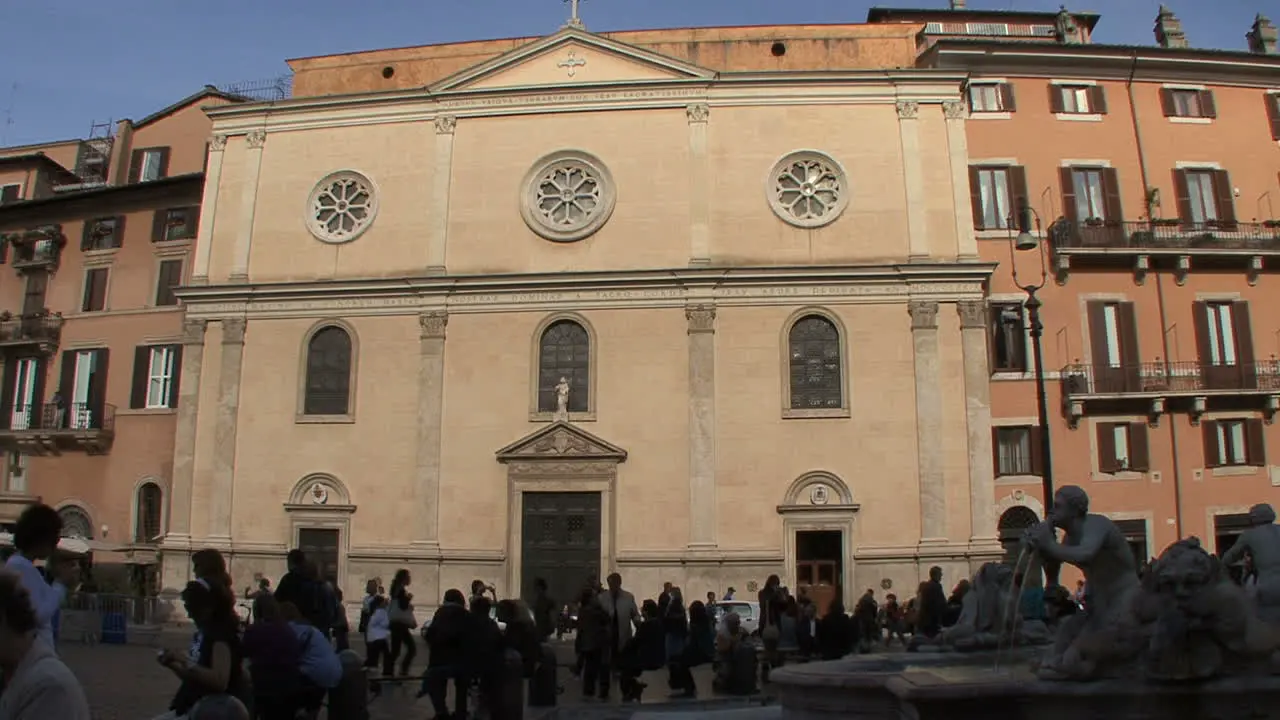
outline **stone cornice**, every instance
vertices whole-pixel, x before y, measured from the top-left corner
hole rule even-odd
[[[344,316],[414,314],[445,308],[452,314],[570,309],[661,307],[683,308],[693,302],[721,307],[758,305],[907,303],[912,300],[951,302],[982,299],[984,283],[996,266],[985,263],[900,264],[896,265],[755,268],[689,268],[630,272],[455,276],[365,280],[195,286],[178,290],[190,319],[212,319],[243,317],[315,317],[338,313]]]
[[[294,99],[268,104],[254,103],[234,104],[207,109],[216,134],[233,135],[264,129],[271,132],[366,125],[430,121],[443,114],[461,118],[549,112],[577,112],[620,109],[683,108],[693,102],[717,106],[848,104],[891,104],[901,99],[930,104],[958,100],[965,75],[950,71],[918,70],[894,72],[876,71],[842,71],[727,74],[716,80],[704,78],[669,79],[569,85],[511,87],[431,93],[423,89]]]

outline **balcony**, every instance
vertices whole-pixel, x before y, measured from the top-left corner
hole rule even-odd
[[[1178,284],[1183,283],[1194,262],[1198,267],[1217,268],[1244,267],[1250,284],[1256,284],[1258,276],[1268,265],[1280,266],[1280,219],[1257,222],[1223,222],[1185,223],[1176,219],[1130,222],[1093,221],[1080,223],[1060,219],[1048,228],[1055,259],[1055,269],[1060,283],[1064,283],[1071,269],[1075,268],[1123,263],[1130,264],[1140,285],[1148,271],[1161,267],[1171,269]]]
[[[7,234],[3,239],[12,249],[13,253],[10,263],[19,272],[31,270],[42,270],[51,271],[56,270],[60,260],[61,253],[66,244],[66,238],[59,225],[48,225],[23,232]]]
[[[1270,421],[1280,406],[1280,360],[1273,359],[1230,365],[1211,365],[1198,362],[1152,362],[1112,367],[1101,367],[1085,364],[1070,364],[1061,370],[1061,391],[1067,417],[1073,427],[1079,418],[1094,408],[1104,412],[1121,412],[1123,404],[1146,403],[1148,416],[1153,423],[1174,404],[1191,414],[1193,425],[1211,404],[1225,408],[1249,407],[1262,410]]]
[[[15,316],[8,312],[0,313],[0,348],[35,348],[40,354],[47,355],[52,354],[58,348],[63,324],[63,319],[60,313],[52,313],[46,310],[42,312]]]
[[[115,405],[101,403],[83,403],[63,404],[45,403],[29,405],[16,405],[0,408],[0,448],[35,455],[60,455],[65,452],[82,451],[90,455],[106,454],[114,440]]]

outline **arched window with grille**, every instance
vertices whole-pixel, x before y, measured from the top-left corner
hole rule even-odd
[[[93,524],[87,513],[82,508],[75,506],[67,506],[57,510],[63,525],[61,536],[66,538],[93,539]]]
[[[162,492],[159,486],[153,482],[146,482],[139,487],[136,498],[135,525],[134,542],[142,544],[148,544],[157,542],[162,531]]]
[[[571,319],[561,319],[553,322],[543,330],[539,339],[538,362],[538,391],[537,408],[539,413],[554,413],[557,409],[557,387],[563,377],[569,386],[567,409],[570,413],[589,413],[591,385],[591,341],[589,333],[583,325]]]
[[[787,335],[788,373],[788,402],[785,408],[795,413],[807,415],[813,414],[822,415],[840,413],[847,408],[841,333],[834,320],[819,314],[813,313],[801,316],[790,326]]]
[[[353,344],[351,334],[342,327],[335,325],[324,325],[310,336],[306,346],[305,377],[303,392],[302,416],[346,416],[352,414],[351,392],[353,380]]]

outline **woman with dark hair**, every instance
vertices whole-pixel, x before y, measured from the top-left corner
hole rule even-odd
[[[411,631],[418,626],[414,616],[412,603],[413,595],[407,591],[412,577],[407,569],[402,568],[396,572],[389,593],[389,608],[388,613],[391,625],[390,652],[384,668],[384,675],[390,677],[395,661],[400,659],[400,676],[408,675],[408,670],[416,655],[416,645]]]
[[[229,694],[239,697],[243,696],[242,652],[237,619],[227,598],[228,592],[216,582],[200,579],[187,584],[181,595],[187,613],[198,629],[197,641],[187,657],[167,649],[158,656],[160,664],[171,670],[182,682],[170,706],[172,717],[177,718],[187,714],[200,699],[208,695]]]
[[[21,578],[11,571],[1,571],[0,576],[0,668],[7,683],[0,697],[0,720],[90,720],[90,712],[83,689],[73,674],[39,635],[37,617]]]
[[[27,507],[18,518],[14,531],[13,541],[16,552],[7,560],[6,567],[18,575],[29,596],[29,601],[35,613],[38,634],[52,651],[55,645],[53,622],[67,594],[76,584],[78,577],[78,567],[74,561],[53,561],[62,529],[62,521],[56,510],[47,505],[38,503]],[[49,582],[41,571],[32,562],[45,559],[53,581]]]
[[[271,594],[261,594],[255,599],[253,607],[253,622],[244,632],[243,645],[244,657],[250,661],[249,672],[254,694],[254,706],[259,720],[293,720],[298,710],[305,706],[304,687],[300,670],[301,650],[297,635],[284,618],[280,605]]]

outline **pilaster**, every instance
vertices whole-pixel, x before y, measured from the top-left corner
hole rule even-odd
[[[921,523],[921,544],[947,543],[946,510],[946,492],[944,471],[942,437],[942,410],[937,315],[939,303],[931,301],[911,301],[908,306],[912,326],[916,407],[917,444]]]
[[[451,174],[454,146],[454,137],[457,121],[455,116],[446,115],[437,117],[434,122],[435,132],[435,155],[433,187],[430,206],[427,269],[427,274],[446,274],[446,255],[451,187]]]
[[[710,261],[711,170],[708,143],[709,117],[709,106],[705,104],[693,104],[686,107],[689,125],[690,181],[690,266],[708,265]]]
[[[212,466],[211,486],[209,496],[209,539],[214,542],[230,542],[232,501],[237,441],[238,417],[246,323],[244,319],[229,319],[221,320],[222,337],[219,384]]]
[[[418,381],[419,391],[417,420],[418,428],[417,452],[415,474],[416,480],[416,504],[419,516],[414,545],[427,548],[439,548],[439,518],[443,392],[444,388],[444,356],[448,314],[441,309],[420,314],[420,347]]]
[[[943,102],[953,194],[953,215],[955,219],[955,227],[958,259],[977,259],[978,253],[970,197],[967,143],[965,122],[967,111],[965,103],[961,101]]]
[[[184,548],[190,544],[193,481],[198,408],[207,320],[184,320],[182,341],[183,349],[179,383],[172,476],[167,496],[169,508],[167,530],[163,543],[165,547]]]
[[[957,303],[961,326],[970,485],[969,490],[971,506],[971,545],[989,549],[999,549],[995,511],[995,493],[991,427],[991,408],[986,321],[987,313],[986,303],[981,300],[968,300]]]
[[[210,139],[198,231],[190,284],[195,285],[203,285],[208,283],[208,271],[212,248],[214,224],[219,194],[220,178],[227,140],[227,135],[215,134]]]
[[[715,467],[715,326],[716,308],[708,303],[686,306],[689,347],[689,436],[690,458],[689,467],[690,517],[689,550],[709,550],[717,546],[717,501]]]
[[[899,121],[900,144],[902,153],[904,182],[908,220],[909,258],[914,262],[930,257],[927,226],[927,199],[923,171],[923,160],[920,145],[918,116],[920,111],[919,103],[912,101],[899,101],[896,105]]]
[[[255,217],[262,156],[267,135],[265,130],[252,130],[246,136],[245,181],[235,246],[229,280],[234,283],[243,283],[248,281],[251,246]]]

